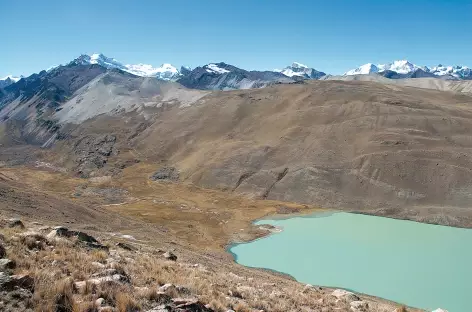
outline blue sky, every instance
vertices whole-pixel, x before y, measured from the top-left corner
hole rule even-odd
[[[195,66],[218,61],[223,61],[246,69],[270,69],[284,67],[295,60],[329,73],[339,74],[368,62],[384,63],[399,59],[407,59],[419,65],[472,65],[472,0],[310,0],[291,1],[283,0],[180,0],[100,1],[28,0],[16,1],[0,0],[0,77],[10,74],[25,75],[59,64],[68,62],[82,53],[101,52],[126,64],[145,63],[156,65],[163,63]]]

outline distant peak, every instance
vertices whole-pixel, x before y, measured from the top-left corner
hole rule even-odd
[[[294,68],[308,68],[308,66],[298,62],[293,62],[291,66]]]
[[[220,74],[228,73],[230,71],[224,68],[222,68],[227,66],[227,64],[226,64],[222,62],[218,63],[211,63],[204,66],[207,72],[211,73]]]
[[[289,66],[288,66],[281,70],[276,69],[273,71],[281,73],[286,76],[289,77],[299,77],[305,79],[318,79],[323,76],[326,75],[324,72],[318,71],[303,64],[298,62],[294,62]]]
[[[0,78],[0,80],[10,80],[14,82],[16,82],[25,77],[23,76],[18,76],[8,75],[2,78]]]

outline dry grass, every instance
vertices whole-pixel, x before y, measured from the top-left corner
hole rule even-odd
[[[16,272],[33,275],[36,283],[32,304],[37,312],[53,311],[62,312],[97,311],[94,302],[99,298],[103,298],[106,306],[114,307],[119,312],[145,311],[157,305],[170,302],[170,298],[196,297],[202,302],[208,304],[214,311],[221,312],[231,309],[240,312],[265,310],[277,312],[300,311],[307,309],[323,311],[336,308],[337,311],[350,311],[349,303],[330,296],[331,289],[303,292],[303,285],[281,277],[276,278],[268,273],[257,273],[253,271],[229,273],[226,267],[198,265],[181,261],[169,261],[156,254],[152,246],[144,246],[138,251],[114,250],[110,252],[91,250],[63,240],[55,242],[45,241],[45,245],[38,249],[31,249],[27,240],[17,239],[22,234],[15,231],[0,229],[5,238],[9,257],[14,257],[18,264]],[[73,282],[90,280],[95,274],[103,272],[107,268],[113,268],[115,273],[130,277],[129,282],[105,282],[98,284],[91,282],[85,283],[85,288],[80,292]],[[369,303],[370,311],[391,312],[393,306],[374,303]],[[158,292],[159,287],[168,283],[176,285],[167,289],[165,294]]]
[[[152,182],[148,177],[157,169],[157,165],[141,162],[123,170],[123,175],[103,184],[98,184],[87,180],[74,178],[62,173],[33,170],[24,167],[10,168],[0,168],[0,173],[8,176],[16,182],[9,183],[10,187],[20,191],[26,189],[37,192],[41,196],[50,196],[47,206],[40,202],[34,204],[35,207],[45,208],[43,212],[31,209],[31,213],[41,217],[50,213],[48,206],[60,199],[59,208],[62,214],[89,224],[99,227],[112,225],[112,213],[116,219],[116,213],[165,229],[172,238],[186,242],[199,251],[204,249],[222,252],[229,241],[248,241],[268,233],[250,225],[253,220],[276,213],[279,206],[286,206],[306,213],[313,212],[316,208],[305,205],[275,201],[251,199],[239,196],[230,192],[200,188],[193,185],[184,184]],[[127,195],[122,199],[122,203],[110,205],[100,192],[87,190],[104,190],[112,189],[125,190]],[[74,196],[78,187],[83,191],[80,197]],[[98,210],[89,208],[101,205],[107,210]],[[97,221],[106,218],[105,224]],[[133,235],[139,236],[140,232],[136,231]],[[53,211],[57,218],[62,216]],[[88,215],[102,213],[94,217]],[[27,196],[22,193],[17,196]],[[20,209],[26,209],[26,204]]]

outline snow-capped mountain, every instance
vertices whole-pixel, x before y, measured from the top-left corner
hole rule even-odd
[[[323,72],[321,72],[307,66],[303,64],[297,62],[293,62],[290,66],[288,66],[281,70],[276,69],[273,71],[278,72],[279,72],[289,77],[300,77],[306,79],[318,79],[321,77],[327,75]]]
[[[472,79],[472,70],[465,66],[446,66],[440,65],[430,68],[426,66],[419,66],[406,60],[399,60],[391,63],[375,65],[371,63],[365,64],[355,69],[346,72],[344,75],[359,75],[377,73],[388,74],[389,78],[395,77],[394,79],[404,78],[433,77],[437,76],[441,78],[450,79]],[[393,72],[399,75],[392,75]]]
[[[149,77],[156,77],[160,79],[167,80],[172,80],[178,78],[180,74],[178,69],[170,64],[165,63],[159,67],[155,68],[151,65],[145,64],[129,65],[125,65],[127,71],[134,74],[138,76]]]
[[[0,79],[0,88],[3,88],[14,83],[15,83],[20,80],[23,76],[16,77],[16,76],[9,75],[5,77]]]
[[[466,66],[444,66],[440,64],[439,65],[431,68],[430,72],[438,76],[444,76],[448,75],[460,79],[468,80],[472,79],[472,69]]]
[[[148,64],[127,64],[125,65],[116,60],[117,59],[107,57],[99,52],[94,54],[90,55],[83,54],[73,62],[84,65],[93,64],[97,64],[106,68],[113,69],[119,69],[130,73],[138,76],[147,77],[154,77],[165,80],[175,80],[179,78],[180,74],[179,70],[170,64],[165,63],[158,67],[154,67]]]
[[[362,65],[359,67],[358,68],[347,71],[344,75],[363,75],[368,74],[375,73],[379,72],[379,67],[371,63],[367,63],[367,64]]]
[[[296,81],[278,72],[268,71],[249,71],[221,62],[219,63],[211,63],[194,69],[190,71],[186,68],[182,68],[182,77],[176,81],[188,88],[208,90],[232,90],[239,89],[260,88],[271,84],[280,83],[292,83]]]
[[[221,74],[222,74],[230,72],[230,70],[224,68],[219,66],[225,66],[226,64],[223,65],[222,63],[219,64],[211,63],[204,66],[203,67],[208,73]]]
[[[388,70],[396,72],[400,74],[406,74],[411,73],[419,69],[420,69],[427,72],[430,70],[426,67],[424,66],[418,66],[406,60],[399,60],[392,63],[390,63],[382,65],[378,65],[379,71],[383,71]]]
[[[377,64],[377,65],[370,63],[365,64],[355,69],[346,72],[344,75],[370,74],[375,73],[381,72],[389,70],[389,71],[393,71],[400,74],[407,74],[415,71],[421,69],[427,72],[430,70],[426,67],[418,66],[406,60],[399,60],[391,63],[383,64]]]

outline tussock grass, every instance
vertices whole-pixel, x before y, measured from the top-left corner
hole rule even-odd
[[[184,257],[179,257],[177,261],[168,261],[151,246],[142,245],[138,250],[131,251],[122,249],[116,249],[108,251],[89,249],[64,239],[49,241],[40,233],[34,240],[42,242],[41,246],[32,245],[28,239],[22,239],[21,232],[8,229],[0,229],[0,233],[4,235],[4,244],[7,248],[8,256],[17,263],[16,274],[28,274],[34,277],[35,283],[34,295],[31,299],[31,304],[37,312],[52,311],[68,312],[97,311],[95,301],[100,298],[104,298],[104,305],[112,307],[117,311],[123,312],[146,311],[158,305],[170,303],[171,298],[198,298],[202,303],[207,304],[215,311],[222,312],[232,309],[237,312],[271,311],[276,312],[301,311],[329,311],[352,312],[349,303],[330,295],[332,291],[328,289],[303,292],[304,285],[291,280],[258,271],[232,266],[236,273],[230,273],[226,265],[214,265],[211,261],[197,265],[193,262],[186,262]],[[127,278],[125,282],[103,282],[98,284],[92,280],[106,271],[110,270]],[[394,306],[380,302],[369,302],[369,312],[392,312]],[[164,293],[158,292],[159,287],[167,283],[175,284]],[[79,288],[75,282],[85,282],[85,286]],[[107,311],[101,307],[102,312]]]

